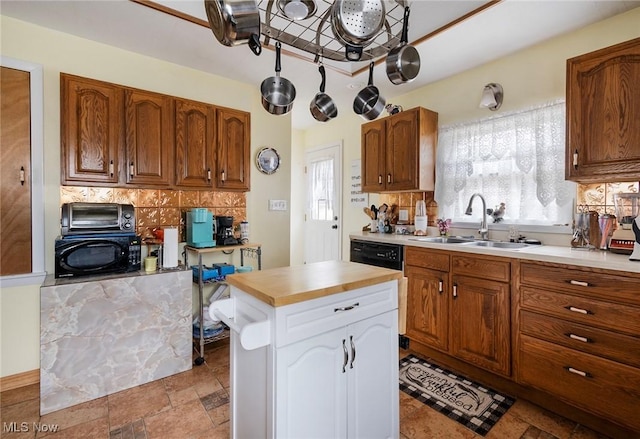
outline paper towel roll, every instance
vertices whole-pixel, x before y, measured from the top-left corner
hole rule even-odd
[[[163,268],[173,268],[177,267],[178,263],[178,228],[164,228],[164,242],[163,257],[162,264]]]

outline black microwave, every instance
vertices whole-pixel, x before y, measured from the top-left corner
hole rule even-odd
[[[55,242],[55,278],[75,277],[91,275],[133,272],[141,269],[141,238],[133,234],[113,234],[111,235],[71,235],[57,238]]]

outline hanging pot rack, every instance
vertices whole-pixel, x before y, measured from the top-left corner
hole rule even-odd
[[[264,37],[264,44],[268,45],[271,38],[290,46],[313,55],[315,63],[321,58],[335,61],[350,62],[345,56],[345,47],[334,35],[331,28],[331,7],[334,0],[315,0],[317,6],[315,12],[303,20],[293,20],[287,17],[277,6],[277,0],[258,0],[261,23],[261,33]],[[404,9],[409,0],[385,0],[386,14],[383,28],[367,47],[363,48],[362,55],[359,61],[371,61],[385,55],[400,43],[402,32]]]

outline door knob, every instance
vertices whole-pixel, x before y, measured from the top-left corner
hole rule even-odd
[[[338,229],[338,226],[336,225],[332,225],[332,229]]]

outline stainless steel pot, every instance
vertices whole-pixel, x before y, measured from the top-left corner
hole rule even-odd
[[[316,94],[310,105],[310,112],[315,119],[321,122],[325,122],[337,116],[338,112],[336,105],[330,96],[325,93],[326,75],[325,69],[323,65],[320,65],[319,69],[322,79],[320,87],[320,92]]]
[[[393,84],[400,84],[412,81],[418,75],[420,68],[420,57],[418,51],[412,46],[407,44],[408,40],[408,21],[410,9],[407,5],[404,11],[404,20],[400,44],[388,52],[386,59],[386,72],[389,79]]]
[[[378,88],[373,85],[373,74],[374,62],[371,62],[369,68],[369,79],[368,86],[359,92],[354,100],[353,107],[354,112],[362,117],[366,120],[371,120],[375,119],[380,115],[384,108],[386,103],[384,98],[380,94]]]
[[[346,58],[351,61],[355,61],[359,60],[362,54],[362,48],[371,44],[382,28],[385,20],[385,6],[383,0],[335,0],[331,7],[331,25],[334,36],[346,47]]]
[[[253,52],[258,56],[261,52],[261,47],[259,39],[261,28],[260,15],[256,0],[204,0],[205,8],[211,30],[218,41],[226,46],[234,46],[242,44],[248,44]]]
[[[276,115],[280,115],[285,114],[291,110],[296,96],[296,90],[293,84],[288,79],[280,77],[281,65],[281,43],[276,41],[276,64],[275,69],[276,75],[268,78],[263,81],[261,85],[262,103],[263,107],[270,113]]]

